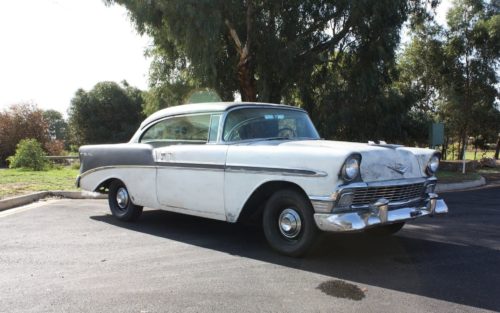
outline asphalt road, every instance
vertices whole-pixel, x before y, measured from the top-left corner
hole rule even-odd
[[[500,187],[472,191],[442,194],[451,208],[447,217],[420,219],[406,226],[397,236],[379,239],[361,235],[325,236],[307,258],[295,259],[278,255],[269,249],[259,229],[154,210],[146,210],[138,224],[117,223],[109,214],[106,200],[51,200],[0,213],[0,312],[394,312],[476,312],[500,309]]]

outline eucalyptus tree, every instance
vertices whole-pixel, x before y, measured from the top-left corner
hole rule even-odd
[[[449,29],[446,36],[445,51],[449,72],[446,76],[446,82],[442,88],[445,99],[442,110],[452,122],[459,138],[461,150],[460,157],[462,156],[469,136],[473,136],[491,131],[486,120],[496,112],[495,101],[498,101],[498,70],[500,51],[500,13],[495,0],[489,3],[479,0],[457,0],[448,13],[447,20]],[[500,132],[500,124],[494,132]]]
[[[297,84],[308,83],[311,74],[327,63],[338,63],[336,56],[356,51],[359,56],[358,60],[370,67],[384,67],[386,60],[381,60],[382,55],[392,55],[399,40],[399,30],[410,14],[424,11],[425,0],[404,0],[360,1],[338,0],[334,1],[318,0],[265,1],[251,0],[165,0],[151,1],[129,0],[105,0],[110,4],[116,3],[126,7],[139,32],[148,34],[154,39],[152,75],[152,85],[164,84],[173,85],[180,76],[187,76],[195,86],[214,88],[224,100],[232,100],[235,92],[239,92],[243,100],[277,102],[296,91]],[[361,59],[362,50],[368,51]]]

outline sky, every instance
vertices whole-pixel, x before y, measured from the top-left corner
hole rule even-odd
[[[129,84],[144,90],[148,85],[148,72],[150,61],[144,55],[145,50],[153,41],[146,36],[141,36],[136,32],[123,7],[115,5],[108,7],[100,0],[0,0],[0,111],[15,103],[28,102],[36,103],[42,110],[54,109],[66,115],[71,99],[79,87],[89,91],[97,82],[127,80]],[[437,11],[437,21],[444,25],[446,12],[451,5],[451,0],[443,0]]]
[[[125,8],[116,5],[108,7],[100,0],[0,0],[0,110],[18,102],[33,102],[43,109],[55,109],[65,114],[72,98],[79,87],[89,91],[98,81],[128,81],[130,85],[147,90],[147,75],[150,63],[144,56],[144,49],[152,43],[150,38],[138,35],[128,17]]]

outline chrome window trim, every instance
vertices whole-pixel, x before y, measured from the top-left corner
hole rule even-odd
[[[134,135],[131,141],[135,143],[148,144],[140,141],[145,133],[152,127],[166,120],[174,118],[190,116],[206,115],[210,115],[209,124],[211,121],[213,115],[220,115],[221,119],[219,122],[219,128],[218,132],[220,132],[220,126],[222,118],[224,111],[206,111],[208,112],[203,112],[189,113],[172,115],[157,119],[146,125],[142,128],[138,129],[140,130],[139,134],[134,134]],[[203,143],[216,143],[213,141],[209,141],[209,135],[208,133],[207,140]],[[209,131],[210,133],[210,123],[209,125]],[[220,137],[218,133],[217,138]]]

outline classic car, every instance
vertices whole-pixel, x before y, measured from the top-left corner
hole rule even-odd
[[[160,209],[230,222],[259,221],[269,245],[284,255],[299,256],[307,252],[320,232],[355,232],[364,231],[381,234],[392,234],[401,229],[406,221],[420,217],[448,213],[447,204],[434,193],[437,181],[435,176],[441,156],[437,151],[423,148],[413,148],[381,142],[356,143],[321,139],[306,111],[296,107],[277,104],[251,103],[204,103],[175,106],[158,111],[144,120],[129,142],[120,144],[82,146],[79,151],[81,166],[77,184],[84,190],[108,193],[109,206],[113,215],[119,220],[132,221],[140,217],[143,207]]]

